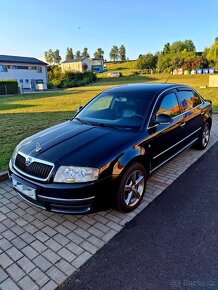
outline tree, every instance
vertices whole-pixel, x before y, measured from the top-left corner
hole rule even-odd
[[[126,61],[126,50],[124,45],[121,45],[119,49],[119,54],[121,62],[122,61]]]
[[[114,62],[119,59],[119,50],[117,46],[113,45],[113,48],[112,46],[109,56],[110,56],[110,60],[111,58]]]
[[[88,52],[88,48],[85,47],[82,53],[82,57],[87,58],[91,57],[90,56]]]
[[[149,53],[145,55],[142,55],[138,58],[137,63],[137,68],[142,69],[142,70],[145,69],[155,69],[157,64],[158,58],[158,56],[156,55],[154,55],[150,53]]]
[[[189,52],[196,51],[195,45],[194,44],[192,40],[185,40],[183,44],[184,44],[185,49]]]
[[[52,65],[54,62],[54,57],[52,49],[48,49],[50,50],[44,52],[45,61],[50,65]]]
[[[81,54],[80,50],[77,50],[75,55],[77,59],[80,59],[82,57]]]
[[[95,53],[94,52],[94,57],[98,59],[103,59],[104,51],[100,48],[99,47]]]
[[[57,48],[53,53],[53,61],[55,65],[56,63],[56,65],[60,64],[61,60],[60,52]]]
[[[206,57],[209,63],[210,68],[211,67],[216,67],[214,68],[218,69],[218,41],[216,41],[217,38],[216,37],[214,44],[210,47],[209,51]]]
[[[164,46],[162,53],[165,54],[171,53],[170,52],[170,43],[166,43]]]
[[[74,58],[73,52],[72,48],[67,48],[66,55],[66,60],[69,60]]]

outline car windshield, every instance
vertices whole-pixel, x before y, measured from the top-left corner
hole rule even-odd
[[[147,115],[149,104],[150,98],[146,97],[145,93],[112,93],[106,92],[102,93],[92,100],[82,111],[78,113],[75,119],[80,122],[94,124],[94,125],[116,127],[122,129],[139,129]]]

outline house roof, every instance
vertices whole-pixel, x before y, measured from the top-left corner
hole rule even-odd
[[[70,63],[77,62],[81,62],[86,59],[88,58],[76,58],[78,59],[73,58],[75,59],[66,60],[61,63]]]
[[[44,62],[33,57],[26,57],[16,56],[4,55],[0,55],[0,62],[11,63],[18,63],[35,64],[46,65],[48,64]]]

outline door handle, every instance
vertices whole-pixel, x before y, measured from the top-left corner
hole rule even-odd
[[[201,115],[204,115],[204,111],[203,112],[202,110]]]
[[[187,124],[184,122],[179,126],[183,127]]]

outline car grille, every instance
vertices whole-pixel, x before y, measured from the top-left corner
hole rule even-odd
[[[15,166],[21,171],[29,175],[42,179],[47,179],[52,169],[52,166],[47,164],[44,164],[39,162],[33,161],[28,167],[26,164],[26,158],[23,156],[19,154],[18,153],[15,162]]]

